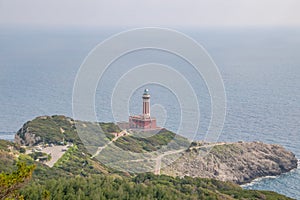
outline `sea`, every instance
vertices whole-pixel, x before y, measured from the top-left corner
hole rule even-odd
[[[215,141],[261,141],[267,143],[280,144],[300,158],[300,28],[286,27],[255,27],[241,28],[204,28],[195,29],[181,28],[175,29],[192,38],[204,47],[219,69],[224,85],[226,96],[226,117],[222,131]],[[22,126],[26,122],[42,115],[64,115],[73,117],[73,109],[72,99],[74,83],[81,65],[89,53],[95,46],[111,36],[127,29],[123,28],[58,28],[0,27],[0,139],[13,140],[15,134]],[[149,83],[133,87],[130,99],[122,99],[116,102],[122,107],[128,105],[128,111],[119,116],[118,120],[126,121],[129,114],[138,114],[142,112],[141,94],[145,88],[149,89],[151,96],[151,115],[156,117],[159,125],[176,132],[181,123],[199,121],[199,125],[195,131],[186,129],[188,133],[195,132],[194,139],[204,140],[211,120],[212,106],[209,90],[204,79],[201,74],[197,74],[191,64],[172,53],[155,49],[144,49],[126,54],[112,62],[99,81],[95,94],[95,111],[98,121],[116,121],[115,115],[112,111],[112,105],[113,92],[122,76],[135,67],[147,63],[160,63],[175,69],[181,74],[193,89],[197,102],[198,109],[182,110],[182,104],[190,98],[180,99],[172,87],[157,83]],[[274,177],[261,178],[242,186],[247,189],[269,190],[277,192],[296,199],[300,199],[300,170],[296,169],[291,172]],[[200,118],[192,118],[187,115],[183,116],[183,112],[196,112],[200,110]]]

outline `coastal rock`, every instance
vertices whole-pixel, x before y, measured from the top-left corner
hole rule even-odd
[[[267,176],[276,176],[291,170],[297,168],[297,160],[295,156],[292,152],[288,151],[279,145],[266,144],[259,142],[241,142],[237,143],[226,143],[205,145],[197,147],[192,147],[187,151],[177,160],[170,165],[162,169],[162,173],[169,175],[182,177],[187,176],[217,179],[223,181],[231,181],[240,184],[248,183],[257,178]],[[210,145],[210,149],[206,147]]]
[[[31,146],[38,143],[42,141],[41,137],[37,136],[34,134],[30,132],[30,128],[28,126],[29,122],[28,122],[23,125],[23,126],[17,133],[15,136],[15,143],[16,143],[23,146]]]

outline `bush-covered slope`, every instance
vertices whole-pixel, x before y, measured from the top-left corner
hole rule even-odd
[[[17,153],[18,155],[18,149],[20,149],[18,146],[11,142],[4,140],[0,140],[0,173],[4,171],[5,172],[9,173],[12,172],[13,168],[13,164],[15,163],[16,155]],[[17,150],[14,150],[15,149]]]
[[[161,129],[161,130],[154,134],[148,137],[145,137],[130,135],[122,137],[115,141],[114,144],[124,150],[133,152],[138,153],[156,151],[160,149],[162,147],[169,144],[172,140],[173,144],[172,149],[178,149],[182,147],[188,147],[190,143],[189,142],[186,138],[179,136],[172,132],[167,130],[168,129]]]
[[[22,191],[22,193],[26,199],[38,200],[42,198],[47,190],[50,194],[50,198],[59,200],[68,199],[91,199],[95,200],[116,199],[132,200],[149,199],[167,199],[171,200],[182,199],[207,199],[211,200],[250,199],[256,200],[269,199],[284,200],[288,198],[273,192],[263,191],[256,191],[244,190],[235,184],[223,182],[211,179],[189,178],[191,177],[179,178],[174,178],[167,176],[159,176],[148,173],[140,174],[132,178],[119,176],[111,176],[97,175],[86,178],[81,177],[52,179],[47,180],[43,185],[38,183],[32,183]]]
[[[20,130],[16,133],[15,138],[15,142],[20,145],[32,146],[43,142],[48,143],[59,144],[64,141],[71,142],[81,146],[82,142],[82,139],[87,139],[83,142],[89,142],[93,143],[93,141],[100,142],[104,140],[108,138],[112,138],[111,132],[119,132],[120,130],[118,126],[112,123],[102,123],[78,121],[75,121],[71,118],[60,115],[55,115],[53,116],[44,116],[38,117],[32,120],[25,123]],[[81,135],[77,135],[79,131]]]
[[[34,162],[20,153],[19,160],[37,165],[33,179],[22,189],[18,192],[26,199],[38,200],[43,199],[55,199],[60,200],[77,199],[81,200],[88,199],[98,200],[113,199],[168,199],[172,200],[179,199],[217,199],[221,200],[232,199],[251,199],[255,200],[268,199],[280,200],[291,199],[274,192],[264,191],[244,190],[239,186],[229,182],[223,182],[212,179],[194,178],[189,177],[177,178],[164,175],[155,175],[151,173],[144,173],[133,176],[126,176],[114,173],[108,174],[93,174],[92,171],[86,174],[80,174],[76,175],[76,171],[81,168],[78,166],[73,166],[73,174],[59,168],[53,167],[52,169]]]
[[[64,116],[60,116],[56,115],[57,116],[44,116],[38,117],[31,121],[26,122],[23,126],[17,133],[15,136],[15,142],[21,145],[31,146],[42,142],[58,144],[64,140],[72,142],[79,143],[80,139],[76,133],[76,128],[73,119]]]

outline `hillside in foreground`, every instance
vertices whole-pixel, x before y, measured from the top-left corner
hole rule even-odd
[[[44,116],[28,122],[16,133],[16,143],[11,143],[1,140],[0,157],[1,155],[0,172],[10,172],[14,169],[14,165],[17,160],[26,162],[37,166],[30,184],[22,190],[22,194],[29,199],[41,199],[44,191],[49,191],[52,199],[73,199],[74,195],[80,199],[175,199],[290,199],[273,192],[244,190],[233,182],[239,183],[248,182],[258,177],[283,173],[297,167],[297,160],[292,153],[277,145],[270,145],[254,142],[255,143],[208,144],[193,142],[189,148],[179,152],[181,156],[171,165],[163,166],[164,158],[161,159],[162,165],[157,174],[164,173],[172,176],[156,175],[149,173],[125,173],[109,167],[100,162],[90,152],[97,149],[95,145],[103,146],[111,142],[116,146],[130,152],[151,152],[160,151],[176,134],[164,129],[148,138],[140,138],[129,134],[114,140],[114,134],[122,131],[115,125],[111,123],[102,123],[80,122],[80,126],[75,126],[73,119],[62,116],[54,116],[50,117]],[[36,155],[41,152],[32,152],[28,153],[28,149],[32,150],[38,146],[42,146],[46,144],[63,145],[62,143],[73,143],[51,168],[43,162],[38,161]],[[88,132],[94,131],[91,138],[83,138],[91,142],[89,147],[84,146],[76,131],[79,127]],[[181,145],[185,146],[188,141],[182,137],[178,137],[175,149],[179,149]],[[100,125],[102,129],[102,134],[97,133],[96,125]],[[224,183],[215,179],[227,180]],[[257,157],[255,161],[252,156]],[[205,155],[203,158],[198,155]]]
[[[0,140],[0,154],[2,162],[6,158],[5,163],[1,162],[0,171],[4,173],[12,172],[15,168],[14,164],[17,160],[21,161],[25,161],[30,164],[34,164],[39,168],[34,171],[33,179],[19,192],[24,196],[24,199],[55,199],[59,200],[66,199],[91,199],[95,200],[116,199],[183,199],[210,199],[214,200],[246,199],[277,199],[288,200],[289,198],[274,192],[265,191],[245,190],[233,183],[229,182],[224,182],[212,179],[185,177],[182,178],[163,175],[155,175],[152,173],[143,173],[135,175],[112,173],[93,173],[92,171],[87,174],[81,174],[79,170],[75,170],[72,174],[62,169],[62,171],[55,167],[51,168],[34,161],[29,157],[21,153],[20,147],[14,148],[9,148],[16,145],[13,143]],[[73,161],[63,160],[67,163]],[[50,196],[45,196],[45,194],[50,194]],[[41,173],[41,171],[48,173]]]

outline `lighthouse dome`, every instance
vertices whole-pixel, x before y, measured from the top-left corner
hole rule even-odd
[[[145,89],[144,91],[144,95],[148,95],[149,93],[149,89]]]

